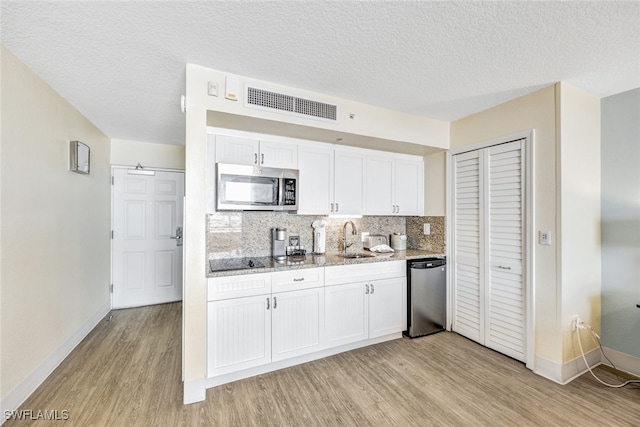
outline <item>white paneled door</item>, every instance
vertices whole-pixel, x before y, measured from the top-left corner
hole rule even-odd
[[[453,215],[454,236],[453,279],[453,330],[488,347],[525,362],[526,328],[524,264],[525,258],[525,179],[524,140],[518,140],[454,156]]]
[[[113,225],[112,250],[113,308],[132,307],[178,301],[182,299],[182,240],[184,185],[184,172],[178,172],[141,170],[113,168]]]

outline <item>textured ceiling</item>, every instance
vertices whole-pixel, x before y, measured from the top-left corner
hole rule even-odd
[[[640,1],[629,2],[451,2],[253,1],[146,1],[142,2],[82,1],[1,1],[0,8],[1,39],[3,44],[111,138],[178,144],[184,144],[184,118],[179,108],[179,96],[184,93],[185,62],[446,121],[454,120],[562,80],[602,97],[640,87]]]

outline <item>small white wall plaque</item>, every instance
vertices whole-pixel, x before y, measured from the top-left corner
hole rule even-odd
[[[90,174],[90,147],[87,145],[79,141],[70,141],[70,170],[74,172],[85,174]]]

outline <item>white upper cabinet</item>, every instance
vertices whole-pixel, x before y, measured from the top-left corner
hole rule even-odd
[[[366,163],[364,153],[359,150],[336,149],[334,160],[334,201],[333,206],[330,206],[330,213],[341,215],[364,215],[365,177]]]
[[[244,137],[224,135],[216,135],[215,140],[215,161],[218,163],[224,163],[237,164],[289,169],[294,169],[298,167],[297,156],[297,145],[293,143],[262,140]]]
[[[382,215],[421,216],[424,212],[424,168],[423,159],[418,156],[410,156],[370,152],[367,156],[366,175],[366,202],[365,215]]]
[[[260,143],[260,152],[258,158],[260,166],[287,169],[298,169],[297,145],[293,143],[278,142],[261,140]]]
[[[424,215],[424,163],[421,157],[403,157],[396,157],[395,163],[394,180],[394,186],[395,214],[405,216],[420,216]]]
[[[384,155],[384,153],[378,153],[381,155],[371,155],[367,156],[366,180],[366,204],[365,213],[369,215],[392,215],[394,210],[394,159],[392,155]]]
[[[300,183],[298,214],[319,215],[329,215],[334,196],[333,192],[334,186],[334,148],[328,145],[325,147],[318,145],[300,145],[298,148],[298,163]]]

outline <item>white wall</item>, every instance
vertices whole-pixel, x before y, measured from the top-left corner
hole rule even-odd
[[[113,165],[130,166],[135,166],[139,164],[146,168],[175,169],[184,170],[185,166],[185,146],[163,144],[117,139],[111,139],[110,163]]]
[[[79,341],[109,310],[110,250],[109,233],[110,229],[109,138],[86,119],[1,45],[1,124],[1,219],[1,352],[0,375],[2,410],[13,410],[33,390]],[[86,176],[68,171],[69,140],[81,140],[91,148],[91,174]]]
[[[560,175],[560,202],[559,206],[560,220],[558,239],[561,273],[560,279],[562,312],[560,319],[563,336],[563,361],[568,361],[580,356],[576,335],[570,328],[573,315],[577,315],[599,332],[600,327],[601,273],[600,236],[601,209],[600,138],[600,98],[564,83],[559,83],[559,122],[560,142],[559,153]],[[583,332],[583,348],[587,352],[596,346],[586,332]]]

